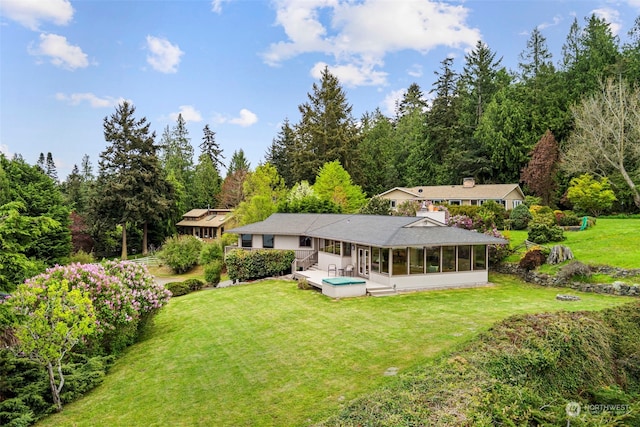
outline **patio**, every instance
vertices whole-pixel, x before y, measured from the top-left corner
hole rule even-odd
[[[362,277],[356,276],[346,276],[344,274],[329,275],[327,271],[312,268],[308,270],[300,271],[295,272],[294,277],[298,280],[305,278],[309,284],[321,290],[323,286],[322,283],[323,279],[339,277],[355,278],[365,281],[366,295],[377,296],[395,295],[397,292],[392,288],[370,281]]]

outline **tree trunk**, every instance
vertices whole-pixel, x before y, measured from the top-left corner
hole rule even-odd
[[[122,243],[121,256],[121,260],[127,260],[127,239],[126,230],[127,224],[125,221],[122,225]]]
[[[621,165],[619,168],[624,180],[632,192],[634,203],[636,207],[640,208],[640,193],[638,189],[633,181],[625,169],[624,165]]]
[[[146,220],[143,224],[143,232],[142,251],[142,255],[145,256],[148,254],[148,224]]]
[[[62,405],[59,390],[56,384],[54,372],[52,364],[47,362],[47,368],[53,400],[57,412],[62,411]]]

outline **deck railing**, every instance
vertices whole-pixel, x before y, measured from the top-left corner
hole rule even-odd
[[[291,271],[294,272],[301,270],[306,270],[313,265],[318,261],[318,251],[311,251],[306,257],[299,259],[296,253],[296,259],[292,263]]]

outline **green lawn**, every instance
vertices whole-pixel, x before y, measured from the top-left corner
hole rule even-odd
[[[495,286],[471,289],[422,292],[383,298],[368,297],[332,300],[314,291],[299,291],[294,282],[272,280],[243,286],[202,291],[172,300],[159,315],[146,339],[130,348],[116,363],[102,385],[80,400],[66,406],[63,412],[43,420],[41,426],[297,426],[319,421],[334,413],[347,401],[372,390],[389,380],[383,373],[388,367],[397,367],[402,372],[422,363],[440,353],[451,351],[497,321],[515,313],[560,310],[597,310],[630,301],[626,298],[582,293],[580,302],[558,302],[554,295],[569,291],[531,286],[504,275],[491,275]]]
[[[586,264],[597,265],[607,265],[624,268],[640,268],[640,252],[638,248],[640,240],[640,218],[616,219],[603,217],[597,219],[596,225],[583,231],[565,232],[566,240],[559,243],[570,247],[576,259]],[[512,247],[519,245],[527,238],[527,231],[508,231]],[[521,254],[510,257],[510,261],[517,261]],[[550,247],[558,243],[544,245]]]

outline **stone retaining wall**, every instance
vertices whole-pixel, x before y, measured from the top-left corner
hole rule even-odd
[[[564,282],[555,276],[526,270],[513,263],[500,263],[492,268],[496,272],[515,275],[527,282],[537,284],[543,286],[570,288],[578,291],[627,296],[640,296],[640,284],[629,285],[622,282],[615,282],[611,284],[599,284],[576,282]],[[640,275],[640,269],[627,270],[619,268],[603,266],[590,267],[593,272],[601,273],[620,278],[637,276]]]

